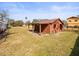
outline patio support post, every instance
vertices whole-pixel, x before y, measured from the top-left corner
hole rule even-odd
[[[50,34],[51,32],[51,24],[49,24],[50,26]]]
[[[41,33],[41,24],[39,24],[39,33]]]
[[[34,33],[35,25],[36,24],[33,24],[32,26],[32,30]]]

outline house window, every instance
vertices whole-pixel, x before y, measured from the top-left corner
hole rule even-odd
[[[78,20],[75,20],[76,23]]]
[[[77,24],[76,26],[75,24],[74,28],[78,28]]]
[[[68,21],[71,22],[71,20]]]

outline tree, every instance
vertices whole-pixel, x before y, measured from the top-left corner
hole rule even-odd
[[[38,22],[40,20],[36,19],[33,19],[32,23]]]
[[[26,27],[27,25],[29,29],[31,22],[30,21],[26,21],[25,23]]]
[[[15,21],[13,26],[23,26],[24,22],[21,20],[17,20],[19,21]]]
[[[30,24],[30,21],[26,21],[25,24],[26,25]]]
[[[8,14],[7,10],[0,10],[0,21],[4,21],[5,19],[7,22]]]
[[[0,8],[0,29],[3,29],[3,31],[7,29],[8,27],[8,14],[7,10],[1,10]]]
[[[68,21],[64,20],[63,19],[64,27],[67,27],[67,22]]]
[[[15,20],[13,19],[8,19],[9,25],[10,26],[14,26],[15,22]]]
[[[26,16],[25,19],[28,19]]]

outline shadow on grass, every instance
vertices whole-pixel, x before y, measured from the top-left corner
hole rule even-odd
[[[79,35],[79,31],[76,31],[76,32],[78,35],[78,36],[75,43],[74,48],[73,48],[71,53],[70,56],[79,56]]]
[[[14,34],[15,34],[15,33],[3,32],[5,33],[1,33],[0,36],[0,45],[1,43],[6,41],[9,35]]]

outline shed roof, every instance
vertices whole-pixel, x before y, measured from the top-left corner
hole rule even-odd
[[[37,22],[33,23],[34,24],[46,24],[53,23],[57,20],[60,20],[62,22],[59,18],[55,19],[41,19]]]

